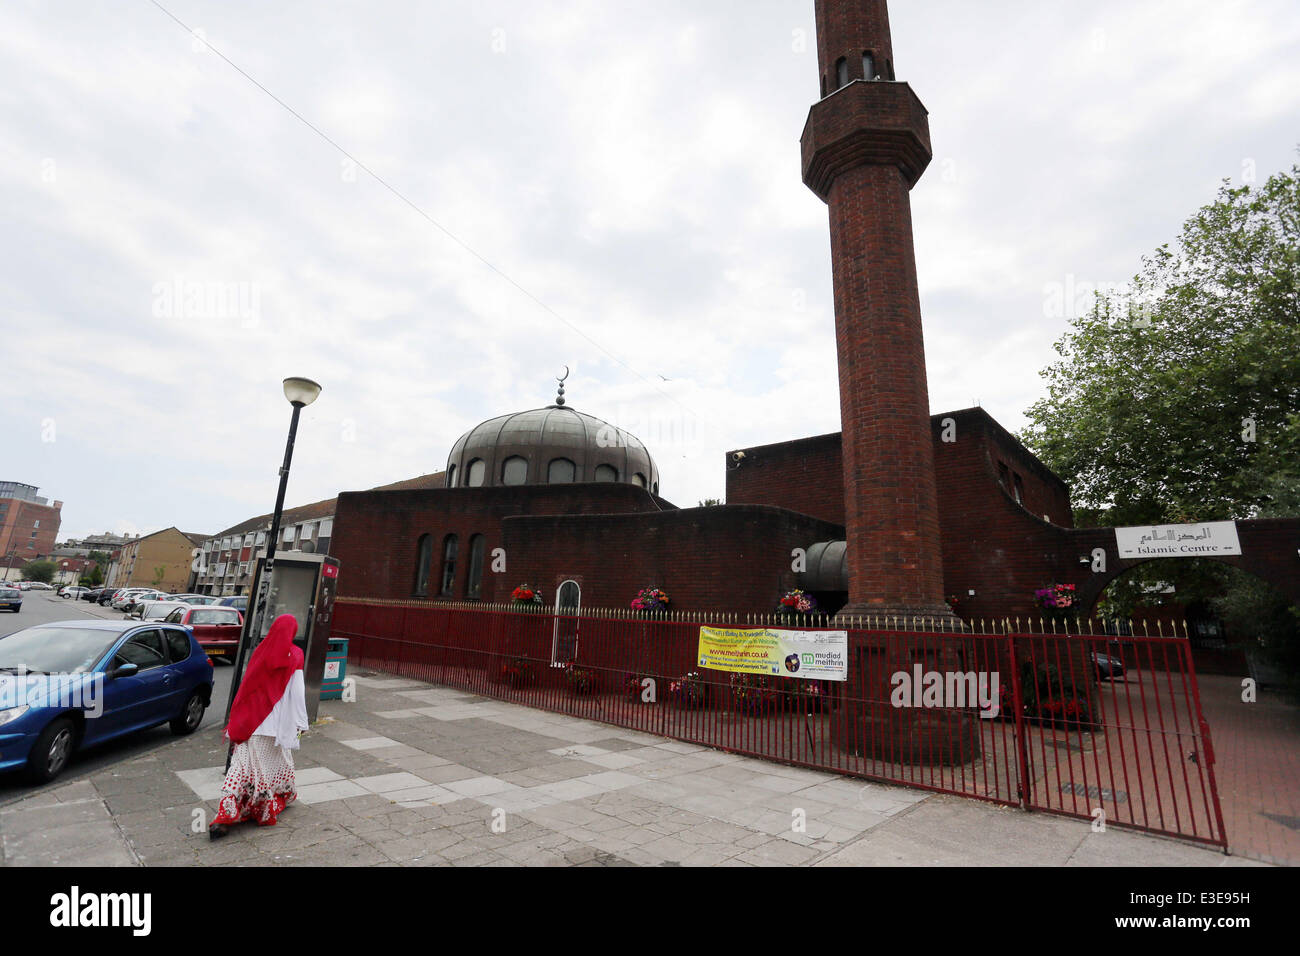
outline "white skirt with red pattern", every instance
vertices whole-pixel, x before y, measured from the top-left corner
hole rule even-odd
[[[247,741],[236,745],[223,785],[223,793],[213,825],[222,824],[227,825],[252,820],[263,827],[275,825],[279,814],[296,798],[294,765],[292,751],[278,746],[274,737],[256,734]]]

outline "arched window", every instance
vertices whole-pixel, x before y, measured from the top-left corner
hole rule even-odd
[[[473,459],[468,466],[468,478],[466,484],[469,487],[480,487],[484,484],[485,470],[485,464],[482,459]]]
[[[647,484],[645,476],[639,472],[632,475],[632,482],[642,488],[646,488]]]
[[[840,88],[848,84],[849,78],[847,59],[842,57],[837,60],[835,68],[836,70],[836,89]]]
[[[596,467],[594,478],[598,482],[617,482],[618,478],[618,470],[611,465],[603,464]]]
[[[472,599],[477,599],[481,597],[481,590],[485,548],[485,542],[483,534],[474,534],[470,540],[470,560],[466,590],[466,597]]]
[[[576,472],[574,463],[570,460],[561,458],[551,460],[548,467],[548,483],[554,484],[565,483],[574,483]]]
[[[573,661],[577,656],[581,620],[578,616],[581,605],[581,588],[577,582],[571,579],[565,581],[557,588],[555,602],[555,618],[553,626],[552,667]]]
[[[508,486],[523,485],[527,477],[527,460],[520,456],[511,456],[504,461],[502,469],[502,484]]]
[[[869,81],[875,79],[877,75],[873,53],[868,51],[863,53],[862,57],[864,78]]]
[[[451,464],[448,469],[447,482],[447,487],[456,487],[456,480],[457,468],[455,464]]]
[[[453,593],[458,540],[457,535],[449,533],[444,540],[440,595],[450,597]]]
[[[432,535],[426,534],[420,537],[417,546],[417,564],[414,593],[418,597],[426,597],[428,592],[428,581],[431,564],[432,552]]]

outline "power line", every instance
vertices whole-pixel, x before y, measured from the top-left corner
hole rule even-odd
[[[198,33],[156,0],[148,1],[194,38],[198,39],[229,66],[398,199],[515,289],[583,339],[658,392],[696,417],[700,417],[694,410],[658,386],[586,333],[452,232],[394,186],[233,61],[207,39]]]

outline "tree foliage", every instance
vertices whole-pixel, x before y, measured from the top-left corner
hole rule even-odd
[[[22,574],[24,580],[35,581],[48,584],[52,581],[57,568],[53,562],[44,560],[27,562],[23,567]]]
[[[1060,359],[1043,371],[1049,394],[1029,408],[1021,440],[1073,487],[1077,524],[1140,524],[1300,514],[1300,164],[1257,187],[1222,185],[1215,201],[1188,218],[1173,249],[1166,243],[1145,259],[1127,291],[1103,296],[1055,345]]]

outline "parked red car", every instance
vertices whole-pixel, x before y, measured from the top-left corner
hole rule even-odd
[[[181,624],[190,628],[201,648],[211,657],[226,657],[233,662],[242,630],[243,616],[236,608],[198,605],[176,608],[164,619],[165,623]]]

